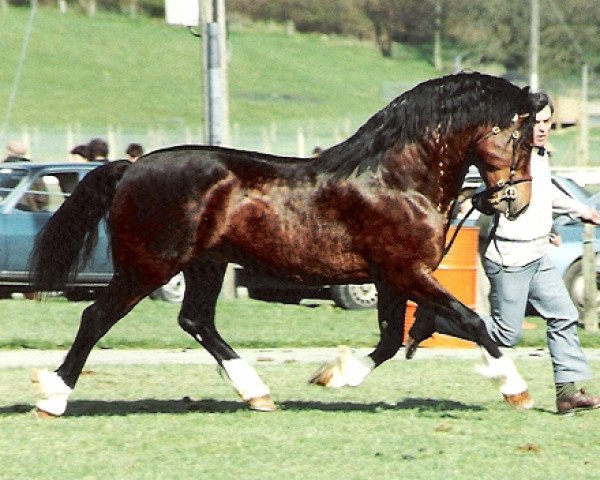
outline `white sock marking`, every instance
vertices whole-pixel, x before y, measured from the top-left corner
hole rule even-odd
[[[270,390],[262,381],[252,366],[242,359],[223,360],[223,367],[231,381],[235,389],[239,394],[243,400],[247,401],[253,398],[265,396],[270,394]]]
[[[34,389],[38,395],[43,398],[36,403],[37,408],[53,415],[60,416],[65,412],[68,398],[72,391],[55,372],[51,372],[46,369],[33,371],[32,380],[34,384]]]

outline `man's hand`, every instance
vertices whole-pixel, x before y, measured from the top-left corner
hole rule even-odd
[[[585,222],[594,224],[595,225],[600,225],[600,214],[597,210],[593,208],[589,208],[585,213],[581,215],[581,219]]]

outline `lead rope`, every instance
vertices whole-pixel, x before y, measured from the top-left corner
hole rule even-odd
[[[471,206],[470,210],[466,214],[459,222],[456,226],[455,230],[450,240],[444,248],[443,256],[442,258],[446,256],[454,243],[459,232],[462,227],[468,218],[472,213],[475,209],[475,206]],[[449,229],[450,222],[448,222],[448,226],[446,228],[446,234]]]

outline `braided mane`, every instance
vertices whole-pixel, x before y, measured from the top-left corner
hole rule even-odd
[[[427,81],[402,94],[368,120],[354,135],[347,140],[324,151],[321,155],[318,170],[333,173],[338,177],[348,177],[354,172],[358,174],[368,170],[376,170],[379,165],[386,150],[392,147],[400,149],[406,145],[424,140],[436,132],[442,136],[456,132],[473,125],[497,125],[502,128],[509,126],[515,113],[532,113],[527,89],[522,89],[503,79],[479,73],[461,73]]]

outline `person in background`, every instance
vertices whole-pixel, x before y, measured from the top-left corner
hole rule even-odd
[[[71,156],[71,160],[75,162],[85,162],[90,161],[90,156],[89,149],[87,145],[78,145],[69,152]]]
[[[89,157],[90,161],[108,163],[108,159],[109,151],[108,143],[104,140],[100,138],[94,138],[87,145],[89,153]]]
[[[31,161],[27,157],[28,149],[26,145],[22,141],[13,140],[8,143],[6,147],[6,156],[3,162],[20,162]]]
[[[134,162],[144,153],[143,148],[140,144],[136,143],[130,143],[127,148],[126,151],[126,156],[129,161]]]
[[[600,224],[600,212],[563,193],[552,183],[547,144],[552,122],[553,107],[547,94],[539,92],[531,95],[536,112],[531,159],[532,193],[528,209],[512,222],[496,212],[494,225],[484,243],[483,266],[490,283],[490,297],[491,315],[483,317],[488,333],[500,347],[515,347],[521,338],[526,307],[529,300],[547,324],[547,342],[553,368],[558,414],[571,415],[575,410],[600,408],[600,396],[593,396],[575,384],[591,379],[591,371],[579,341],[577,329],[579,316],[560,275],[545,253],[550,246],[553,209],[596,225]],[[410,350],[414,353],[414,346],[436,331],[464,338],[470,338],[460,326],[435,313],[419,308],[414,325],[409,333]],[[490,214],[491,210],[481,196],[473,202],[483,213]]]

